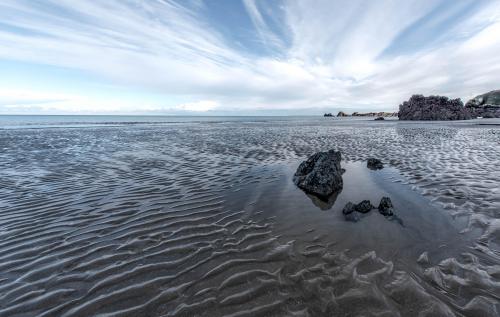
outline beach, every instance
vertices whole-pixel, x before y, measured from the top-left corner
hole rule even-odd
[[[28,118],[3,116],[0,122],[0,316],[367,316],[496,316],[500,308],[500,119],[478,119],[463,121],[404,122],[396,120],[375,121],[371,118],[285,117],[115,117],[109,116]],[[333,149],[342,152],[344,188],[328,201],[322,201],[298,189],[291,179],[298,165],[313,153]],[[392,199],[397,218],[389,220],[373,210],[357,222],[347,222],[341,212],[346,203],[369,199],[375,206],[384,195]],[[366,160],[372,156],[385,162],[382,170],[368,170]]]

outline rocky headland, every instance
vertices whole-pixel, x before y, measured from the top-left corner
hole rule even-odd
[[[495,118],[500,118],[500,90],[495,90],[475,97],[467,102],[465,106],[466,110],[470,113],[472,117]]]
[[[354,112],[352,114],[348,114],[342,111],[338,111],[337,117],[376,117],[380,118],[389,117],[397,117],[399,113],[395,112],[370,112],[366,113]]]
[[[432,96],[426,97],[422,95],[413,95],[409,100],[402,103],[399,107],[399,120],[464,120],[471,119],[471,115],[464,106],[462,101],[459,99],[450,99],[444,96]]]

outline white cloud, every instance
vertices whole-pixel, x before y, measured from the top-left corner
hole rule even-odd
[[[219,104],[215,101],[207,100],[203,100],[195,102],[181,104],[174,108],[178,110],[183,110],[195,112],[205,112],[216,109],[217,105]]]
[[[399,103],[414,93],[432,93],[447,94],[453,97],[468,97],[496,88],[500,80],[500,31],[500,2],[488,2],[480,9],[439,34],[437,44],[385,56],[381,55],[405,30],[437,8],[437,1],[318,1],[311,5],[310,1],[284,1],[284,30],[289,30],[290,46],[286,47],[283,41],[271,31],[260,9],[267,3],[244,0],[245,8],[261,40],[282,50],[279,58],[239,50],[201,15],[199,8],[189,8],[172,1],[139,2],[105,1],[49,1],[45,3],[4,0],[0,5],[0,21],[24,32],[0,28],[0,58],[18,60],[73,68],[96,74],[118,85],[164,94],[166,100],[173,95],[190,101],[169,108],[176,110],[197,111],[243,109],[289,109],[330,107],[340,109],[395,109]],[[100,99],[61,92],[33,96],[33,107],[56,111],[99,112],[162,110],[170,107],[160,103],[145,105],[119,97]],[[30,104],[25,97],[11,92],[9,106]],[[443,12],[438,21],[446,20],[452,12]]]

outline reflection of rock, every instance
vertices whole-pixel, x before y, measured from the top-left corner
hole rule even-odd
[[[500,118],[500,90],[494,90],[496,91],[491,91],[482,95],[477,96],[466,103],[465,108],[471,113],[473,117],[496,118]]]
[[[352,202],[348,202],[344,207],[342,211],[344,215],[350,214],[351,213],[355,211],[355,207],[356,207]]]
[[[342,170],[340,166],[341,157],[341,153],[337,151],[331,150],[327,152],[319,152],[311,156],[305,161],[300,164],[293,178],[294,183],[300,188],[308,193],[313,194],[325,200],[335,192],[341,190],[343,186],[342,174]]]
[[[379,211],[382,215],[387,216],[391,216],[394,214],[393,211],[393,207],[391,199],[388,197],[383,197],[380,202],[378,208]]]
[[[376,170],[377,169],[382,169],[384,167],[382,162],[378,159],[374,158],[369,158],[367,161],[367,166],[368,168]]]
[[[348,202],[344,207],[342,211],[344,216],[345,220],[355,222],[359,221],[361,218],[361,217],[360,213],[356,211],[356,204],[355,206],[352,202]]]
[[[316,206],[322,210],[327,210],[331,209],[335,202],[338,196],[341,192],[341,190],[335,192],[331,195],[325,198],[320,198],[314,195],[305,193],[311,200],[315,206]]]
[[[355,211],[354,212],[347,214],[344,215],[344,219],[347,221],[354,222],[358,222],[361,218],[361,214],[359,212]]]
[[[449,99],[443,96],[433,96],[425,97],[422,95],[413,95],[409,100],[402,103],[399,107],[399,120],[464,120],[472,118],[469,112],[464,107],[462,101],[459,99]]]
[[[363,201],[359,203],[355,206],[355,210],[361,213],[367,213],[373,209],[374,209],[374,207],[369,200],[363,200]]]

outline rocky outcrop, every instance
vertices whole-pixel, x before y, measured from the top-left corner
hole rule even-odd
[[[389,117],[397,117],[399,113],[395,112],[370,112],[366,113],[354,112],[350,115],[342,111],[340,111],[337,115],[337,117],[376,117],[380,118]]]
[[[333,117],[333,114],[331,113],[326,113],[325,112],[324,117]]]
[[[378,117],[373,120],[377,121],[380,121],[385,120],[384,117]]]
[[[500,118],[500,90],[494,90],[496,91],[491,91],[482,95],[477,96],[470,100],[466,103],[465,107],[473,117],[494,118]]]
[[[367,161],[367,167],[373,170],[382,169],[384,167],[382,162],[378,159],[374,158],[369,158]]]
[[[341,153],[338,151],[331,150],[327,152],[319,152],[311,156],[300,164],[293,178],[294,183],[300,188],[309,193],[317,196],[323,199],[328,199],[329,196],[343,188],[342,171],[340,164],[341,160]]]
[[[399,120],[466,120],[471,118],[470,113],[465,108],[461,100],[459,99],[452,99],[442,96],[433,96],[425,97],[422,95],[413,95],[409,100],[402,103],[399,107]]]

